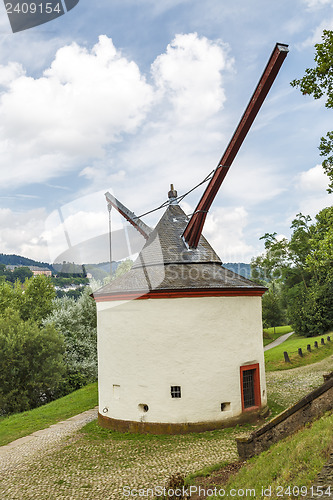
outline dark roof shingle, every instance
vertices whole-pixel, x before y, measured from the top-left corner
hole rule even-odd
[[[187,216],[179,206],[170,204],[150,236],[132,267],[130,271],[95,292],[94,297],[132,292],[137,292],[142,294],[154,291],[180,290],[191,289],[195,290],[206,289],[242,289],[248,290],[255,289],[264,291],[265,288],[223,267],[221,260],[205,238],[201,235],[197,249],[188,249],[181,237],[188,221]]]

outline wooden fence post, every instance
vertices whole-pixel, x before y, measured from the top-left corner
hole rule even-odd
[[[318,348],[318,343],[316,340],[314,343],[314,347],[317,348]]]
[[[291,363],[290,362],[290,361],[287,351],[284,351],[284,358],[285,362]]]
[[[302,349],[300,348],[298,348],[298,355],[301,357],[303,357]]]
[[[311,346],[309,343],[307,346],[307,351],[311,352]]]
[[[324,345],[325,345],[324,338],[321,338],[321,344]]]

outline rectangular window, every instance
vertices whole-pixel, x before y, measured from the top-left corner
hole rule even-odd
[[[181,386],[171,386],[171,397],[174,398],[181,398]]]
[[[258,363],[254,365],[243,366],[240,368],[241,374],[241,386],[242,408],[243,411],[249,409],[259,407],[261,403],[260,392],[259,365]]]
[[[223,402],[225,403],[221,403],[221,411],[230,411],[231,407],[231,403],[229,402]]]
[[[243,394],[244,408],[248,408],[254,406],[255,406],[254,380],[254,376],[255,370],[253,369],[251,370],[247,370],[243,371]]]

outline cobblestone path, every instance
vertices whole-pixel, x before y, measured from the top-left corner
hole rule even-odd
[[[237,428],[182,436],[147,436],[110,434],[96,426],[96,409],[89,411],[26,437],[0,448],[0,500],[122,500],[128,497],[129,489],[141,489],[146,494],[145,498],[154,498],[146,489],[165,485],[167,478],[178,472],[187,475],[210,465],[238,460],[235,438],[246,432]],[[305,394],[322,383],[322,374],[332,370],[333,356],[317,364],[286,371],[267,373],[268,391],[278,396],[283,404],[292,404]],[[90,432],[81,432],[80,428],[89,422]]]

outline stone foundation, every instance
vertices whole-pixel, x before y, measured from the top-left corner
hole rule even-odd
[[[130,421],[114,419],[102,415],[98,412],[98,422],[101,427],[118,431],[123,432],[150,434],[160,435],[165,434],[173,435],[178,434],[186,434],[192,432],[199,432],[210,431],[234,426],[238,424],[253,422],[267,415],[268,411],[268,407],[257,409],[253,411],[247,411],[236,417],[226,420],[206,422],[184,423],[168,424],[170,423],[142,422]]]

